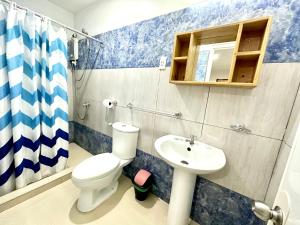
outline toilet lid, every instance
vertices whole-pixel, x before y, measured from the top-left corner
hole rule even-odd
[[[77,166],[73,169],[72,176],[77,179],[81,180],[85,180],[104,177],[116,168],[119,164],[120,160],[112,154],[110,153],[105,153],[94,156],[93,156],[83,161]]]
[[[128,133],[135,133],[139,131],[139,128],[133,126],[122,122],[116,122],[112,124],[113,128],[121,132]]]

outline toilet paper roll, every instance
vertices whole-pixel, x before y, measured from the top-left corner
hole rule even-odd
[[[103,102],[104,107],[108,108],[109,109],[113,108],[114,104],[114,100],[108,99],[104,99]]]

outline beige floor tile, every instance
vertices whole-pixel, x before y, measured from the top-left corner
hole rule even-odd
[[[108,225],[115,225],[119,224],[126,225],[161,225],[166,224],[167,209],[168,205],[164,202],[151,194],[145,202],[137,202],[134,197],[134,192],[129,179],[125,177],[120,177],[120,184],[117,192],[103,204],[90,213],[80,213],[76,207],[76,200],[79,194],[79,190],[74,186],[70,180],[63,183],[20,204],[0,214],[0,224],[11,225],[67,225],[75,224]]]
[[[74,143],[70,143],[69,146],[69,158],[67,163],[68,165],[68,167],[73,167],[77,165],[82,161],[87,158],[91,157],[93,155],[76,144]]]

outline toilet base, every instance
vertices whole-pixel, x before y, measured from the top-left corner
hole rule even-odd
[[[93,190],[89,189],[81,190],[80,196],[77,203],[77,209],[82,212],[88,212],[94,209],[104,202],[106,200],[117,191],[118,185],[118,181],[117,181],[105,188],[100,190]]]

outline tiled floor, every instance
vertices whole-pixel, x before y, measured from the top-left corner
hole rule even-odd
[[[66,169],[60,172],[36,182],[32,183],[25,187],[14,191],[6,195],[0,197],[0,212],[9,208],[34,196],[54,186],[63,182],[68,179],[69,175],[72,171],[72,168],[78,164],[85,159],[93,156],[88,152],[74,143],[69,144],[69,158],[67,164],[68,164]]]
[[[107,225],[165,225],[166,221],[168,205],[164,202],[151,194],[145,202],[139,202],[134,199],[134,191],[132,187],[131,182],[128,178],[122,176],[119,181],[119,187],[116,193],[102,205],[90,213],[81,213],[77,210],[76,205],[77,198],[80,190],[76,188],[70,180],[58,185],[15,206],[1,213],[0,214],[0,225],[68,225],[72,224]],[[70,157],[68,163],[68,167],[73,167],[86,158],[92,155],[75,144],[70,144]]]
[[[144,202],[139,202],[134,199],[134,191],[131,185],[131,181],[127,178],[122,176],[120,179],[120,184],[117,192],[101,206],[89,213],[79,213],[76,207],[76,200],[79,194],[79,190],[74,186],[70,180],[63,183],[24,202],[0,214],[0,225],[68,225],[73,224],[114,225],[165,225],[168,205],[163,201],[152,195]]]
[[[92,154],[87,151],[76,144],[74,143],[70,143],[69,146],[69,158],[67,164],[68,167],[73,167],[77,165],[82,161],[87,158],[92,156]]]

